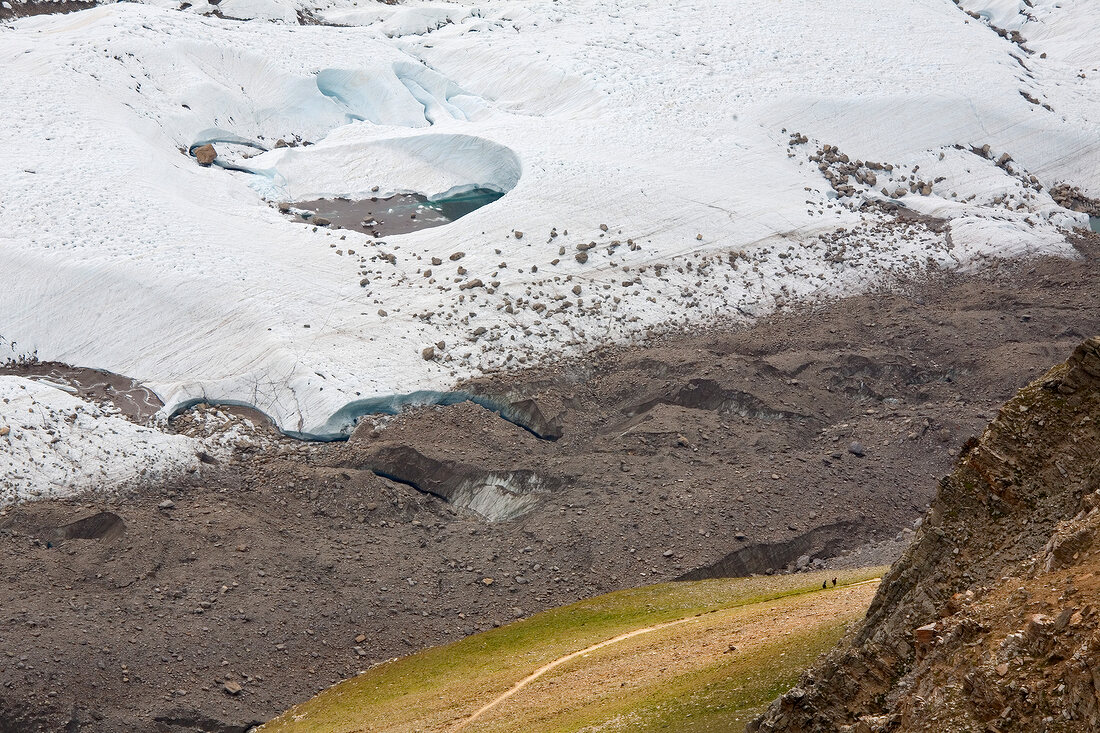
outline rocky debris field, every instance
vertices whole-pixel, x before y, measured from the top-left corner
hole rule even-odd
[[[1100,728],[1100,700],[1096,685],[1100,617],[1095,602],[1100,586],[1098,540],[1100,528],[1100,336],[1081,343],[1068,360],[1031,383],[1002,408],[981,437],[968,441],[953,473],[941,482],[937,497],[913,544],[885,577],[865,620],[839,647],[802,676],[800,682],[749,727],[750,731],[846,731],[852,733],[885,733],[889,731],[1094,731]]]
[[[92,492],[75,499],[18,504],[0,511],[0,730],[243,730],[374,663],[608,590],[706,574],[791,571],[898,551],[932,498],[935,483],[1010,395],[1100,327],[1100,305],[1095,301],[1099,247],[1091,237],[1077,242],[1080,260],[1027,260],[969,276],[947,273],[878,293],[782,313],[746,329],[720,326],[594,354],[581,361],[487,377],[461,387],[512,404],[511,422],[474,403],[419,409],[361,424],[348,443],[313,444],[290,441],[255,423],[234,435],[225,458],[206,457],[185,479],[116,495]],[[178,432],[202,436],[210,415],[198,408],[173,421]]]

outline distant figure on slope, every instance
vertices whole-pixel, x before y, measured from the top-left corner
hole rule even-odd
[[[828,581],[823,581],[822,588],[823,589],[827,589],[828,585]]]
[[[835,587],[836,587],[837,583],[837,579],[835,576],[832,580],[832,586]]]

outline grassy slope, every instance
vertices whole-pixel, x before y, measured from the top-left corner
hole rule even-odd
[[[818,657],[836,644],[854,618],[848,617],[831,623],[810,627],[776,642],[731,659],[728,663],[710,665],[692,674],[682,676],[645,699],[635,701],[633,711],[592,727],[593,730],[646,732],[671,731],[678,733],[725,733],[739,731],[771,701],[793,687],[802,671],[809,667]]]
[[[796,598],[819,588],[825,574],[796,575],[664,584],[616,592],[535,615],[528,619],[378,666],[295,707],[263,728],[267,732],[410,731],[446,730],[543,664],[627,631],[708,612],[707,629],[735,630],[739,625],[812,601]],[[679,673],[659,679],[659,684],[639,684],[612,691],[584,689],[584,706],[577,706],[579,681],[563,682],[570,672],[583,674],[585,666],[600,663],[614,668],[616,657],[630,651],[612,646],[568,663],[531,686],[536,699],[559,681],[560,704],[555,709],[552,696],[527,710],[524,691],[471,726],[467,730],[575,730],[593,726],[607,730],[667,729],[704,731],[710,718],[727,731],[732,718],[745,717],[787,687],[816,655],[835,642],[852,615],[842,618],[823,618],[777,635],[781,640],[763,642],[719,660],[704,655],[672,664]],[[636,638],[654,654],[681,645],[684,625]],[[881,569],[837,573],[843,584],[877,576]]]

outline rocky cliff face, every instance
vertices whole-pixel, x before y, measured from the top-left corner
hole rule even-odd
[[[1082,343],[1068,360],[1022,390],[1004,406],[980,438],[968,441],[952,474],[942,480],[935,501],[913,544],[888,573],[863,623],[747,729],[751,731],[848,731],[852,733],[885,733],[895,731],[1100,731],[1100,337]]]

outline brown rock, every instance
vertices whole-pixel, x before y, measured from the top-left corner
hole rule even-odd
[[[1074,615],[1078,613],[1076,608],[1071,607],[1067,607],[1055,618],[1052,624],[1052,627],[1055,632],[1060,632],[1070,623]]]
[[[1048,543],[1048,551],[1044,567],[1047,572],[1074,564],[1091,548],[1094,540],[1095,526],[1085,526],[1065,536],[1057,536]]]
[[[915,629],[913,633],[916,641],[919,645],[930,645],[935,642],[936,624],[933,622],[922,626]]]
[[[1025,633],[1031,641],[1038,641],[1043,639],[1050,631],[1052,627],[1052,621],[1047,615],[1036,613],[1029,616],[1025,629]],[[1066,614],[1066,620],[1068,621],[1069,614]],[[1069,609],[1071,614],[1073,609]]]
[[[217,155],[215,148],[212,144],[206,144],[193,150],[193,154],[200,166],[206,167],[211,165],[214,161]]]

